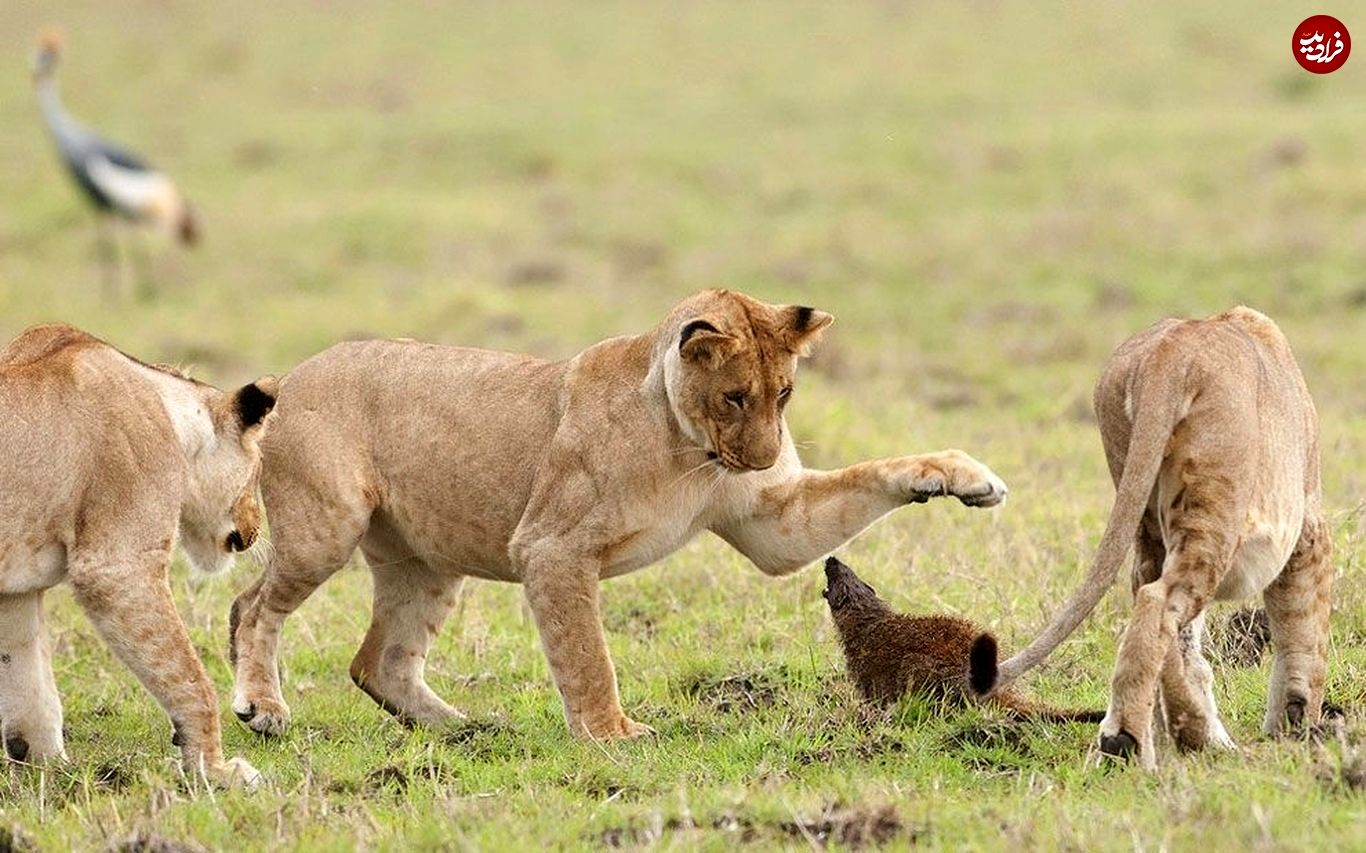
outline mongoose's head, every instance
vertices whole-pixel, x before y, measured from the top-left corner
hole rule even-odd
[[[889,607],[877,594],[875,590],[856,575],[852,569],[834,556],[829,556],[824,564],[828,587],[822,593],[837,621],[844,615],[858,614],[863,615],[888,611]]]

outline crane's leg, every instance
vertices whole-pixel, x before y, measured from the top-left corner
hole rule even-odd
[[[99,210],[96,214],[96,249],[101,267],[104,294],[107,301],[117,303],[122,301],[123,293],[121,268],[114,223],[110,215]]]
[[[136,300],[148,302],[153,301],[157,295],[156,285],[153,273],[151,257],[146,230],[141,227],[134,226],[135,233],[131,238],[129,253],[135,278],[134,293]]]

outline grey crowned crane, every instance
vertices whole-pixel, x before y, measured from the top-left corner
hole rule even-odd
[[[116,274],[116,249],[109,234],[108,221],[113,216],[135,223],[155,226],[187,245],[195,243],[199,233],[193,210],[169,178],[129,151],[102,139],[69,115],[61,103],[55,74],[61,55],[63,38],[59,31],[51,30],[41,35],[33,66],[33,82],[44,120],[69,174],[96,211],[100,233],[100,251],[107,281]]]

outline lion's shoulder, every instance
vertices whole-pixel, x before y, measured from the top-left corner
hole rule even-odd
[[[68,364],[82,353],[95,349],[113,349],[98,338],[78,328],[64,324],[44,324],[28,328],[0,350],[0,369],[17,369],[41,365],[56,367],[63,364]]]

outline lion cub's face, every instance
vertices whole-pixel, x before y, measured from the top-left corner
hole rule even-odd
[[[669,387],[670,399],[685,429],[732,472],[762,471],[774,465],[783,445],[783,411],[792,394],[797,360],[833,318],[829,314],[806,307],[769,305],[733,292],[713,291],[686,305],[693,317],[683,323],[678,342],[679,368]]]
[[[278,382],[271,376],[247,385],[232,393],[217,392],[209,407],[214,424],[214,440],[206,444],[193,459],[180,519],[180,543],[197,570],[208,572],[223,570],[232,562],[234,554],[252,547],[259,532],[261,517],[257,496],[260,467],[259,444],[269,423],[278,391]]]

